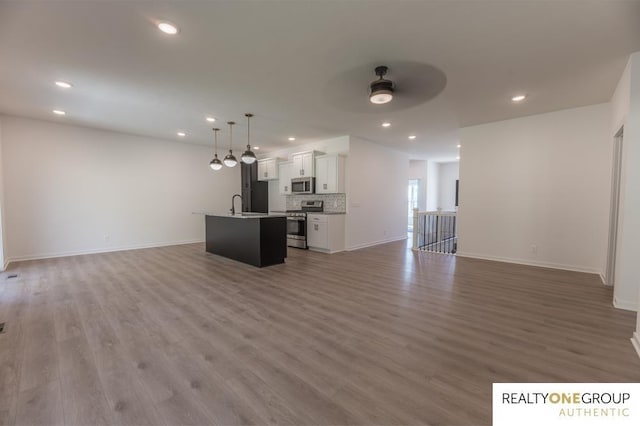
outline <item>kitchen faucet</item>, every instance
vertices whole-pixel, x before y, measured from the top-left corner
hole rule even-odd
[[[242,202],[242,196],[239,194],[234,194],[232,197],[232,208],[230,210],[231,214],[234,215],[235,215],[235,207],[234,200],[235,202],[235,197],[240,197],[241,199],[241,204]]]

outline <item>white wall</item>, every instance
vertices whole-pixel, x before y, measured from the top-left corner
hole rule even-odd
[[[614,302],[617,307],[634,310],[640,310],[640,261],[640,196],[638,185],[640,178],[640,51],[632,55],[618,85],[611,102],[613,113],[612,122],[608,137],[611,141],[620,127],[624,125],[623,148],[623,167],[621,187],[620,214],[617,255],[614,289]],[[638,326],[640,330],[640,319]]]
[[[628,167],[633,168],[633,173],[627,174],[626,178],[629,183],[625,195],[627,201],[625,214],[633,216],[633,221],[626,226],[632,228],[627,236],[628,245],[624,247],[627,259],[637,259],[634,263],[629,264],[624,276],[630,279],[631,285],[635,284],[636,301],[635,306],[639,313],[637,317],[637,326],[633,341],[639,356],[640,354],[640,267],[637,261],[640,257],[640,196],[637,184],[640,180],[640,51],[631,55],[631,80],[630,111],[627,122],[631,130],[631,134],[626,137],[628,148],[626,160]],[[629,193],[634,193],[630,198]]]
[[[5,244],[4,239],[4,228],[5,230],[4,221],[4,177],[2,155],[3,148],[2,139],[2,123],[4,117],[0,116],[0,271],[4,271],[6,266],[5,261],[5,257],[4,248]]]
[[[438,191],[437,195],[438,201],[437,207],[443,211],[456,211],[455,200],[456,179],[458,181],[459,173],[459,162],[448,162],[446,163],[440,163],[438,169]]]
[[[213,153],[209,147],[160,140],[20,118],[3,117],[2,132],[5,194],[6,256],[13,260],[197,241],[204,240],[203,216],[191,214],[195,211],[210,211],[225,213],[230,207],[232,194],[240,191],[239,167],[214,173],[208,165]]]
[[[409,157],[405,154],[362,139],[350,137],[349,163],[346,171],[347,179],[346,184],[348,205],[346,246],[351,250],[390,241],[406,238],[407,218],[407,183],[409,176]]]
[[[604,273],[608,224],[610,174],[610,104],[601,104],[463,128],[461,132],[459,231],[459,255],[492,259],[598,273]],[[537,246],[536,253],[531,249],[532,244]]]
[[[440,164],[436,162],[432,161],[427,161],[427,172],[426,195],[426,211],[438,211],[439,189],[438,181],[439,177],[439,172]]]
[[[427,203],[427,160],[410,160],[409,165],[409,179],[417,179],[420,181],[419,202],[418,209],[425,212]]]

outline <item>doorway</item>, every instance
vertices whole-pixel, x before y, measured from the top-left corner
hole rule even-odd
[[[411,233],[413,232],[413,209],[419,208],[420,203],[420,179],[408,179],[408,226],[407,230]]]
[[[610,208],[609,231],[605,285],[613,286],[615,282],[615,276],[616,254],[619,218],[620,190],[622,167],[623,130],[622,127],[615,136],[613,148],[611,193]]]

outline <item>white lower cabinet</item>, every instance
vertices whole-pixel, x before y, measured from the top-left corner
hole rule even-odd
[[[334,215],[330,214],[310,213],[307,216],[307,242],[309,249],[329,253],[333,253],[345,250],[345,214],[340,214]]]

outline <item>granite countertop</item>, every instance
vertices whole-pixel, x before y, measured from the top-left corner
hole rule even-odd
[[[344,215],[347,213],[345,212],[311,212],[307,214],[313,214],[330,215]]]
[[[345,212],[328,212],[324,211],[322,212],[307,212],[307,214],[311,214],[330,215],[343,215],[347,213]],[[285,214],[288,212],[281,210],[273,210],[269,212],[272,213],[281,214]],[[300,210],[298,210],[294,212],[303,212]]]
[[[223,214],[211,212],[192,212],[192,214],[198,214],[208,216],[226,217],[230,218],[243,219],[256,219],[276,217],[286,217],[286,214],[261,213],[251,212],[239,212],[234,215],[230,214]]]

